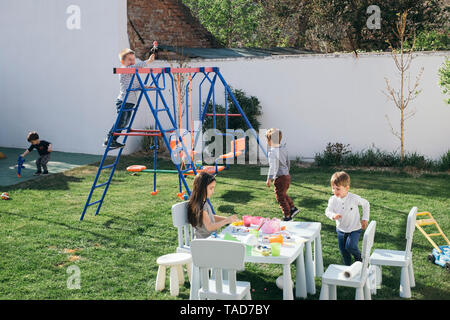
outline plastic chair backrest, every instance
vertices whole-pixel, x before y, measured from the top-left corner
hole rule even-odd
[[[188,221],[188,216],[187,218],[188,210],[188,200],[180,203],[174,204],[172,207],[172,218],[173,224],[178,230],[178,251],[182,251],[189,252],[190,250],[190,243],[194,236],[192,227]]]
[[[363,264],[361,272],[361,280],[364,280],[367,274],[370,257],[371,250],[374,243],[374,239],[376,227],[376,221],[371,221],[364,233],[362,251],[362,262]]]
[[[405,252],[408,258],[410,256],[411,252],[412,244],[413,240],[413,236],[415,229],[416,220],[418,208],[417,207],[413,207],[410,211],[407,218],[406,237],[406,247]]]
[[[191,242],[191,250],[193,265],[199,268],[203,291],[210,291],[209,284],[210,277],[209,272],[212,267],[213,270],[212,275],[214,275],[216,293],[223,293],[222,279],[223,271],[228,272],[228,283],[230,290],[230,294],[236,294],[236,271],[244,269],[245,245],[242,243],[233,241],[212,239],[196,239]]]

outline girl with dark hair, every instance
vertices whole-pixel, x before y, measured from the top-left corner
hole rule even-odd
[[[212,232],[213,232],[224,226],[237,220],[236,215],[225,217],[212,214],[212,209],[207,200],[211,197],[214,192],[216,181],[214,176],[205,172],[200,172],[194,179],[193,188],[188,205],[188,220],[195,230],[195,238],[206,238],[210,236]]]

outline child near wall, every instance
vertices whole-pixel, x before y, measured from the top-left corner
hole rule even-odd
[[[145,67],[149,64],[154,61],[156,55],[152,54],[147,61],[142,61],[136,58],[133,50],[126,48],[119,53],[119,57],[122,67],[131,68],[140,68]],[[120,88],[120,93],[116,100],[116,111],[119,113],[133,74],[119,74]],[[112,136],[112,140],[110,145],[110,149],[123,148],[124,144],[117,142],[118,136],[113,136],[114,123],[103,144],[103,148],[107,146],[109,138]],[[129,124],[133,111],[123,111],[117,125],[119,129],[126,128]],[[133,91],[129,93],[125,107],[125,109],[132,109],[137,102],[137,91]],[[135,78],[133,83],[131,89],[135,89],[139,87],[139,81]],[[121,132],[121,130],[117,130],[116,132]]]
[[[28,154],[35,148],[38,152],[39,156],[36,161],[37,171],[33,174],[36,176],[41,175],[47,175],[49,174],[48,170],[47,165],[50,159],[50,154],[52,151],[52,145],[49,141],[41,140],[37,132],[34,131],[29,133],[27,137],[27,141],[31,143],[30,147],[20,156],[24,157]]]
[[[212,209],[208,201],[214,192],[215,184],[216,186],[216,180],[214,176],[205,172],[200,172],[194,179],[193,188],[188,205],[188,222],[194,227],[195,233],[195,238],[207,238],[215,231],[226,225],[231,223],[237,220],[236,214],[228,217],[217,216],[213,214]]]
[[[350,177],[346,172],[342,171],[333,174],[330,181],[332,189],[334,195],[329,199],[327,208],[325,213],[328,218],[336,221],[336,228],[339,248],[344,264],[347,265],[352,265],[352,254],[356,261],[361,261],[361,253],[358,247],[358,243],[361,231],[367,228],[369,219],[370,209],[370,205],[368,201],[357,195],[349,192],[350,184]],[[360,218],[359,206],[362,206],[363,212],[362,219],[360,222]]]
[[[269,170],[266,182],[266,186],[270,188],[272,180],[274,185],[274,190],[276,199],[280,206],[284,215],[284,221],[291,221],[299,212],[291,199],[287,194],[287,190],[289,189],[291,178],[289,173],[290,165],[286,144],[281,145],[282,133],[279,129],[271,128],[266,132],[266,136],[268,148]]]

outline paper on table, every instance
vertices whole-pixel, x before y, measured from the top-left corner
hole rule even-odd
[[[357,261],[347,268],[342,272],[343,277],[347,278],[348,279],[352,278],[359,274],[362,268],[362,263],[359,261]]]
[[[250,235],[245,236],[242,241],[244,243],[247,245],[254,246],[258,244],[258,239],[252,234],[248,234]]]

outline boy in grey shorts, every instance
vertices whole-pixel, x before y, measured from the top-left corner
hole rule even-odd
[[[40,140],[38,133],[35,131],[29,133],[27,137],[27,141],[31,143],[31,146],[20,156],[24,157],[28,154],[34,149],[38,150],[39,156],[36,162],[37,170],[34,174],[35,176],[43,174],[44,175],[48,174],[47,162],[48,163],[50,159],[50,154],[52,151],[52,144],[49,142],[44,140]]]

